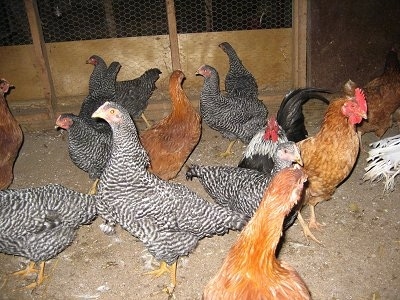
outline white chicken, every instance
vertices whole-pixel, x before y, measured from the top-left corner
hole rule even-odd
[[[368,151],[369,155],[367,159],[368,164],[365,170],[366,172],[363,177],[364,182],[365,181],[377,182],[385,179],[384,192],[389,192],[393,191],[395,184],[395,178],[400,172],[400,134],[394,136],[382,139],[369,145],[371,149]]]

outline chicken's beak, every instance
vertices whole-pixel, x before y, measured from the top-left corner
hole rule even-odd
[[[294,162],[303,167],[303,162],[301,156],[300,155],[296,157],[294,161]]]

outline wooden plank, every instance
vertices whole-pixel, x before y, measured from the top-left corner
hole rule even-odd
[[[298,87],[305,87],[307,84],[307,62],[306,58],[307,50],[307,0],[293,0],[293,20],[292,24],[293,30],[293,71],[293,86]]]
[[[49,111],[50,116],[53,117],[53,109],[55,105],[55,95],[50,68],[45,47],[45,43],[43,38],[37,4],[35,0],[25,0],[26,11],[30,27],[33,44],[33,48],[36,56],[37,64],[40,70],[39,74],[42,82],[44,97],[47,102],[47,107]]]
[[[172,70],[181,69],[178,38],[176,22],[175,7],[174,0],[166,0],[167,16],[168,21],[169,37],[171,53],[171,58],[172,66]]]

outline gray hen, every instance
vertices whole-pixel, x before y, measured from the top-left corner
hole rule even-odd
[[[33,288],[41,284],[44,278],[44,266],[46,261],[54,257],[70,245],[75,238],[76,232],[80,225],[90,223],[96,216],[95,197],[79,193],[59,185],[48,185],[40,187],[0,191],[0,252],[12,255],[23,256],[32,261],[25,269],[14,274],[27,275],[34,272],[38,274],[36,281],[27,287]],[[40,269],[35,269],[35,263],[40,263]]]
[[[110,125],[113,132],[113,141],[111,157],[100,179],[96,204],[99,215],[105,219],[106,223],[101,225],[101,229],[106,233],[114,233],[114,224],[119,223],[123,228],[141,240],[155,258],[162,262],[159,270],[155,270],[151,273],[159,276],[168,269],[166,264],[171,265],[171,276],[172,290],[176,284],[176,261],[181,256],[188,255],[196,246],[200,239],[217,234],[221,235],[227,233],[229,229],[240,230],[247,222],[245,216],[208,202],[183,185],[165,181],[147,171],[149,160],[147,153],[140,143],[136,128],[127,111],[121,106],[112,102],[107,102],[94,113],[93,117],[104,118]]]
[[[231,45],[227,42],[223,42],[218,46],[227,54],[229,61],[229,69],[227,74],[225,78],[225,90],[229,95],[236,96],[242,96],[247,97],[251,96],[257,99],[258,95],[258,86],[256,81],[253,75],[247,70],[238,56],[236,52]]]
[[[265,190],[271,180],[278,171],[295,163],[302,165],[299,149],[293,141],[279,144],[273,158],[275,164],[274,168],[270,174],[264,173],[254,170],[236,167],[222,166],[206,166],[192,165],[187,171],[186,178],[191,180],[196,176],[206,191],[217,204],[235,211],[242,213],[251,218],[257,209],[262,198]],[[285,220],[285,228],[291,225],[293,219],[290,217]]]
[[[232,141],[225,152],[220,155],[225,156],[231,154],[231,149],[233,144],[236,139],[240,139],[243,143],[248,144],[255,133],[265,125],[268,113],[267,107],[259,99],[252,97],[245,97],[226,95],[221,95],[219,84],[219,76],[217,71],[213,67],[206,65],[202,65],[195,74],[204,76],[204,84],[201,91],[200,98],[200,113],[205,123],[213,129],[219,132],[225,137]]]

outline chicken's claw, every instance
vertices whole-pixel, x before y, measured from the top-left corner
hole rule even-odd
[[[317,239],[311,231],[309,227],[309,225],[307,225],[299,211],[298,216],[298,217],[297,217],[301,226],[302,226],[303,232],[307,240],[309,240],[309,238],[314,241],[320,245],[323,245],[323,243]]]

